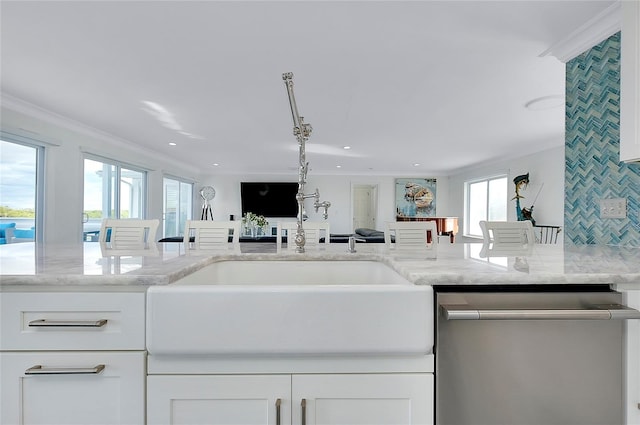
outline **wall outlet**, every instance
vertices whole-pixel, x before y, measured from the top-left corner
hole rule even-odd
[[[608,199],[600,199],[600,218],[604,219],[607,218],[626,218],[627,214],[627,202],[626,198],[612,198]]]

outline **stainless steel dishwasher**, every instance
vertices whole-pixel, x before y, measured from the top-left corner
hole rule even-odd
[[[623,347],[624,320],[640,318],[640,312],[623,306],[621,294],[610,290],[608,285],[520,286],[436,287],[437,318],[436,323],[436,424],[527,425],[577,424],[611,425],[623,423],[624,368]]]

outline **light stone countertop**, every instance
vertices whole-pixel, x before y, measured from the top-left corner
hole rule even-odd
[[[292,252],[276,252],[275,244],[263,243],[242,244],[240,252],[226,251],[211,251],[185,254],[183,243],[165,243],[144,252],[120,252],[116,255],[104,254],[98,243],[87,243],[70,246],[42,245],[27,243],[0,245],[0,289],[15,290],[25,285],[68,286],[131,285],[140,287],[169,284],[215,261],[278,260],[372,260],[384,262],[413,283],[423,285],[527,284],[593,284],[598,283],[631,285],[640,287],[640,249],[634,248],[586,245],[579,246],[537,245],[529,252],[495,252],[487,254],[480,243],[462,244],[440,243],[438,247],[437,258],[426,258],[426,254],[412,254],[389,252],[383,244],[356,244],[357,253],[346,253],[346,244],[333,244],[319,250],[309,249],[303,254]]]

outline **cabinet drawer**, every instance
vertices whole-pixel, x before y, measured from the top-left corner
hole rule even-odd
[[[88,352],[22,352],[0,353],[0,424],[90,425],[95,424],[144,424],[145,356],[143,351],[130,352],[95,351]],[[32,374],[34,370],[41,373]]]
[[[2,316],[0,323],[0,350],[144,350],[145,342],[145,293],[88,293],[64,292],[48,293],[33,293],[0,293],[0,309]]]

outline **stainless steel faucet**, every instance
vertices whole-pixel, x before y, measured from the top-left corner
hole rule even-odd
[[[298,206],[297,221],[297,228],[295,238],[296,248],[296,252],[301,253],[305,252],[304,248],[306,241],[303,226],[303,220],[305,215],[304,200],[308,198],[315,198],[314,207],[316,212],[323,207],[323,218],[328,219],[328,209],[332,204],[328,201],[324,201],[320,202],[320,195],[317,188],[313,194],[305,194],[304,189],[309,165],[306,161],[306,142],[309,138],[313,129],[310,124],[304,122],[304,118],[299,115],[293,89],[293,73],[289,72],[282,75],[288,94],[293,121],[293,133],[297,140],[299,145],[298,190],[296,196]]]

